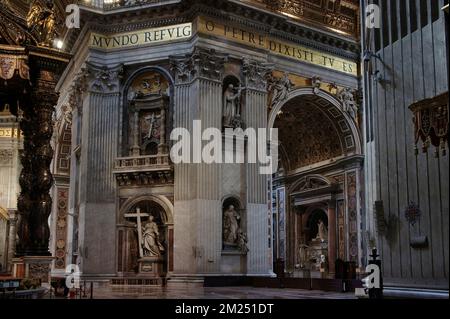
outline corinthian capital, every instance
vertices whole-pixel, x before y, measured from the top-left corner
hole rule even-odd
[[[181,56],[174,56],[170,57],[171,63],[171,68],[174,73],[176,82],[179,83],[185,83],[190,81],[197,77],[201,77],[213,80],[221,81],[224,69],[224,65],[228,59],[228,55],[216,52],[214,49],[207,49],[196,47],[192,54]]]
[[[75,76],[72,84],[69,89],[69,98],[68,103],[71,110],[78,110],[81,114],[82,106],[82,97],[84,93],[87,89],[88,79],[88,71],[86,68],[82,68]]]
[[[273,65],[268,63],[259,63],[259,62],[247,59],[244,59],[243,64],[243,72],[245,79],[246,87],[263,91],[267,91],[267,81],[268,75],[273,71]]]
[[[123,72],[123,65],[118,65],[112,68],[109,68],[105,66],[98,66],[90,63],[86,63],[87,77],[86,75],[87,83],[87,89],[92,92],[99,93],[112,93],[118,90],[120,86],[120,82],[122,78]]]
[[[0,149],[0,164],[3,165],[8,165],[12,162],[13,156],[13,151],[9,149]]]

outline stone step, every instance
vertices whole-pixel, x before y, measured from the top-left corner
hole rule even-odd
[[[113,286],[162,286],[164,283],[164,278],[115,278],[110,280],[110,285]]]

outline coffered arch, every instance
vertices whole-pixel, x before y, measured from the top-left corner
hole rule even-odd
[[[312,88],[301,88],[292,91],[285,100],[275,105],[269,116],[269,127],[277,127],[279,131],[279,138],[281,146],[290,154],[286,169],[291,170],[312,165],[324,161],[355,155],[360,155],[362,151],[360,135],[355,122],[343,109],[341,103],[329,94],[321,90],[316,91]]]
[[[318,101],[322,106],[327,108],[328,115],[342,125],[342,131],[346,132],[350,132],[354,139],[355,145],[355,154],[362,154],[361,141],[361,135],[357,127],[355,122],[343,109],[342,103],[332,95],[320,89],[316,91],[311,87],[307,87],[305,88],[301,88],[295,89],[290,92],[285,100],[281,101],[274,106],[269,115],[268,126],[269,128],[273,128],[278,115],[285,105],[291,102],[295,98],[302,97],[306,97],[311,100],[312,99]]]

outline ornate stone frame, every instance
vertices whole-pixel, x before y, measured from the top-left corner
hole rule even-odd
[[[123,154],[124,139],[127,135],[124,136],[124,122],[126,119],[124,115],[128,106],[128,93],[133,81],[141,75],[148,72],[157,72],[161,74],[169,83],[170,88],[169,107],[168,111],[167,118],[171,119],[171,114],[173,113],[174,103],[174,80],[170,72],[165,68],[160,66],[156,65],[142,67],[137,69],[128,76],[122,88],[122,100],[120,120],[119,139],[119,150],[120,154]],[[169,122],[169,126],[173,123]]]
[[[173,238],[174,216],[174,207],[171,201],[167,197],[163,195],[158,195],[147,194],[143,195],[140,195],[130,198],[123,203],[118,211],[117,222],[119,222],[119,218],[124,214],[130,210],[133,206],[140,202],[145,201],[152,201],[158,204],[165,211],[162,217],[164,225],[166,238],[169,247],[168,248],[167,257],[165,262],[167,263],[167,275],[170,276],[171,271],[171,265],[173,265],[173,260],[174,256],[173,251]],[[116,242],[116,248],[118,252],[119,246],[119,240],[117,235]],[[119,268],[116,259],[116,270],[119,274],[118,270]],[[116,231],[118,234],[119,227],[116,226]],[[169,233],[172,232],[172,235]]]

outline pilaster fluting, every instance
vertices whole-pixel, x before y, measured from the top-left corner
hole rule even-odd
[[[269,256],[269,249],[267,241],[268,233],[267,187],[270,176],[261,172],[260,169],[263,165],[260,163],[246,163],[246,177],[247,225],[248,246],[247,263],[247,270],[249,274],[267,274],[272,267]],[[258,129],[267,129],[267,75],[271,72],[272,66],[268,64],[250,60],[244,60],[242,68],[245,81],[243,116],[246,128],[251,128],[256,130],[259,134]],[[254,145],[247,145],[250,147],[257,147]]]
[[[214,273],[220,271],[221,236],[220,166],[217,164],[193,163],[195,164],[175,164],[175,216],[174,241],[175,274],[191,274]],[[227,61],[227,56],[210,49],[196,48],[191,54],[171,58],[172,67],[175,77],[175,102],[174,127],[186,128],[192,135],[193,131],[193,120],[201,121],[202,129],[211,127],[221,129],[222,80],[225,62]]]

